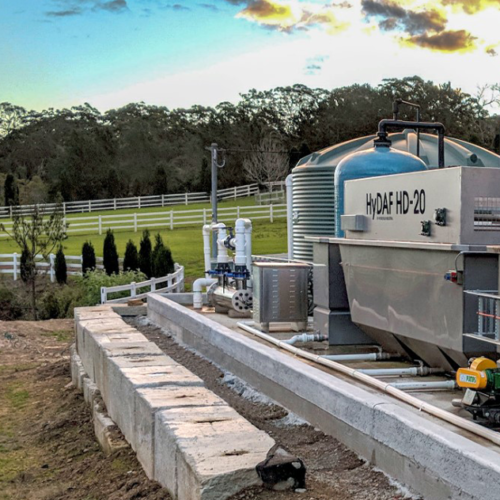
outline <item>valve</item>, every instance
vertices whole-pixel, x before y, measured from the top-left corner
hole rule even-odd
[[[434,212],[434,220],[437,226],[446,226],[447,222],[447,209],[445,208],[436,208]]]
[[[430,220],[425,220],[421,221],[421,235],[429,237],[431,236],[431,224],[432,224]]]

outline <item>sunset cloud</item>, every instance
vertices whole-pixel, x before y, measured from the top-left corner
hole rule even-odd
[[[493,8],[500,9],[500,0],[442,0],[443,5],[450,5],[462,10],[468,14],[474,14],[481,11],[485,10],[489,8]]]
[[[474,50],[478,47],[476,46],[477,37],[472,36],[467,30],[458,30],[456,31],[443,31],[437,34],[426,34],[416,35],[405,39],[404,43],[436,51],[447,52],[469,52]]]

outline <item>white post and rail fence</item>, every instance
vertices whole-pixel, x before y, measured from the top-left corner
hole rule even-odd
[[[165,207],[173,205],[187,205],[195,203],[204,203],[209,201],[209,193],[201,192],[194,193],[184,193],[164,195],[147,196],[94,200],[75,201],[62,203],[62,209],[64,214],[97,212],[126,209],[142,209],[150,207]],[[219,200],[228,200],[251,196],[259,194],[259,188],[257,184],[252,184],[248,185],[217,190],[217,195]],[[35,205],[20,205],[16,206],[0,206],[0,218],[12,218],[13,215],[28,215],[32,213]],[[48,213],[56,208],[57,204],[53,203],[51,204],[41,204],[37,205],[41,211]]]
[[[102,234],[109,229],[116,231],[120,230],[137,232],[146,229],[168,229],[172,230],[176,227],[183,227],[191,225],[201,226],[211,221],[211,208],[178,211],[171,210],[152,212],[139,212],[124,214],[88,216],[72,216],[64,219],[68,226],[67,234]],[[243,206],[222,208],[218,208],[218,218],[219,222],[232,223],[235,219],[243,217],[255,220],[267,220],[274,223],[274,219],[286,217],[286,204]],[[12,231],[13,221],[3,223],[8,232]],[[0,238],[9,237],[5,232],[0,232]]]
[[[112,302],[125,302],[131,298],[143,298],[149,293],[167,293],[182,292],[184,289],[184,267],[176,263],[174,272],[164,277],[152,278],[146,281],[110,287],[101,287],[101,303]],[[11,254],[0,254],[0,274],[7,274],[12,275],[14,280],[21,279],[21,255],[16,252]],[[37,255],[35,263],[38,272],[49,276],[51,282],[55,282],[55,254],[50,254],[47,260],[41,255]],[[65,256],[67,267],[67,275],[82,275],[82,256]],[[96,257],[96,269],[103,269],[103,259],[100,257]],[[109,295],[115,294],[120,293],[120,297],[109,300]],[[131,293],[124,296],[127,291]],[[124,260],[120,258],[120,263]]]

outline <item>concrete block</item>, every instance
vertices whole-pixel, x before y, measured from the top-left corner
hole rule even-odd
[[[225,402],[211,391],[202,386],[185,386],[186,383],[199,384],[199,379],[191,374],[191,378],[186,376],[187,369],[179,366],[169,375],[170,383],[174,383],[177,376],[183,385],[163,385],[140,389],[135,392],[134,430],[131,445],[137,452],[137,457],[149,478],[154,478],[154,458],[155,414],[158,410],[186,407],[219,406],[228,406]]]
[[[275,443],[267,434],[257,429],[228,406],[214,406],[210,407],[181,408],[156,412],[155,439],[155,479],[170,491],[173,497],[182,500],[223,500],[247,487],[262,484],[256,470],[256,465],[266,459],[268,453]]]
[[[128,446],[126,442],[120,436],[117,426],[109,416],[104,411],[101,404],[96,399],[92,406],[92,413],[94,426],[94,430],[97,440],[105,454],[109,455]]]
[[[83,382],[83,391],[84,399],[89,406],[93,407],[94,401],[98,398],[100,398],[100,392],[97,385],[88,378],[85,378]]]
[[[162,354],[153,356],[118,356],[105,359],[103,382],[101,389],[102,395],[107,407],[109,414],[119,426],[128,441],[133,445],[134,425],[134,391],[143,386],[152,386],[164,384],[177,385],[194,385],[203,386],[203,381],[184,368],[180,366],[170,358]]]

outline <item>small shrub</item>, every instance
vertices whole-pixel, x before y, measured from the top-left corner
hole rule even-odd
[[[154,261],[153,261],[155,273],[155,277],[163,277],[174,272],[175,268],[173,260],[170,249],[162,245],[155,254]]]
[[[69,285],[48,287],[41,297],[39,303],[39,316],[41,320],[52,319],[59,319],[73,317],[74,308],[82,305],[83,289],[72,279]]]
[[[67,266],[65,256],[61,245],[56,254],[54,263],[56,280],[58,284],[62,285],[67,283]]]
[[[145,274],[148,278],[152,278],[152,264],[151,260],[152,254],[152,246],[150,238],[150,234],[148,230],[144,230],[142,238],[140,242],[139,257],[139,268],[141,272]]]
[[[146,280],[146,276],[142,273],[138,271],[128,271],[117,274],[107,275],[105,272],[98,270],[88,272],[84,277],[77,277],[75,281],[77,282],[82,291],[82,295],[79,306],[94,306],[101,303],[101,287],[108,287],[127,284],[134,282],[140,282]],[[117,293],[111,298],[117,298],[129,296],[130,292],[126,291]]]
[[[94,248],[91,242],[85,242],[82,247],[82,273],[85,274],[89,271],[96,270],[96,257]]]
[[[115,241],[113,232],[109,229],[108,229],[103,245],[103,265],[105,270],[108,275],[117,274],[119,273],[119,263],[118,254]]]
[[[123,271],[137,271],[139,268],[139,257],[138,253],[137,248],[132,240],[129,240],[126,247],[123,264]]]
[[[23,315],[23,310],[15,294],[9,286],[9,288],[1,282],[0,284],[0,321],[9,321],[18,319]]]

